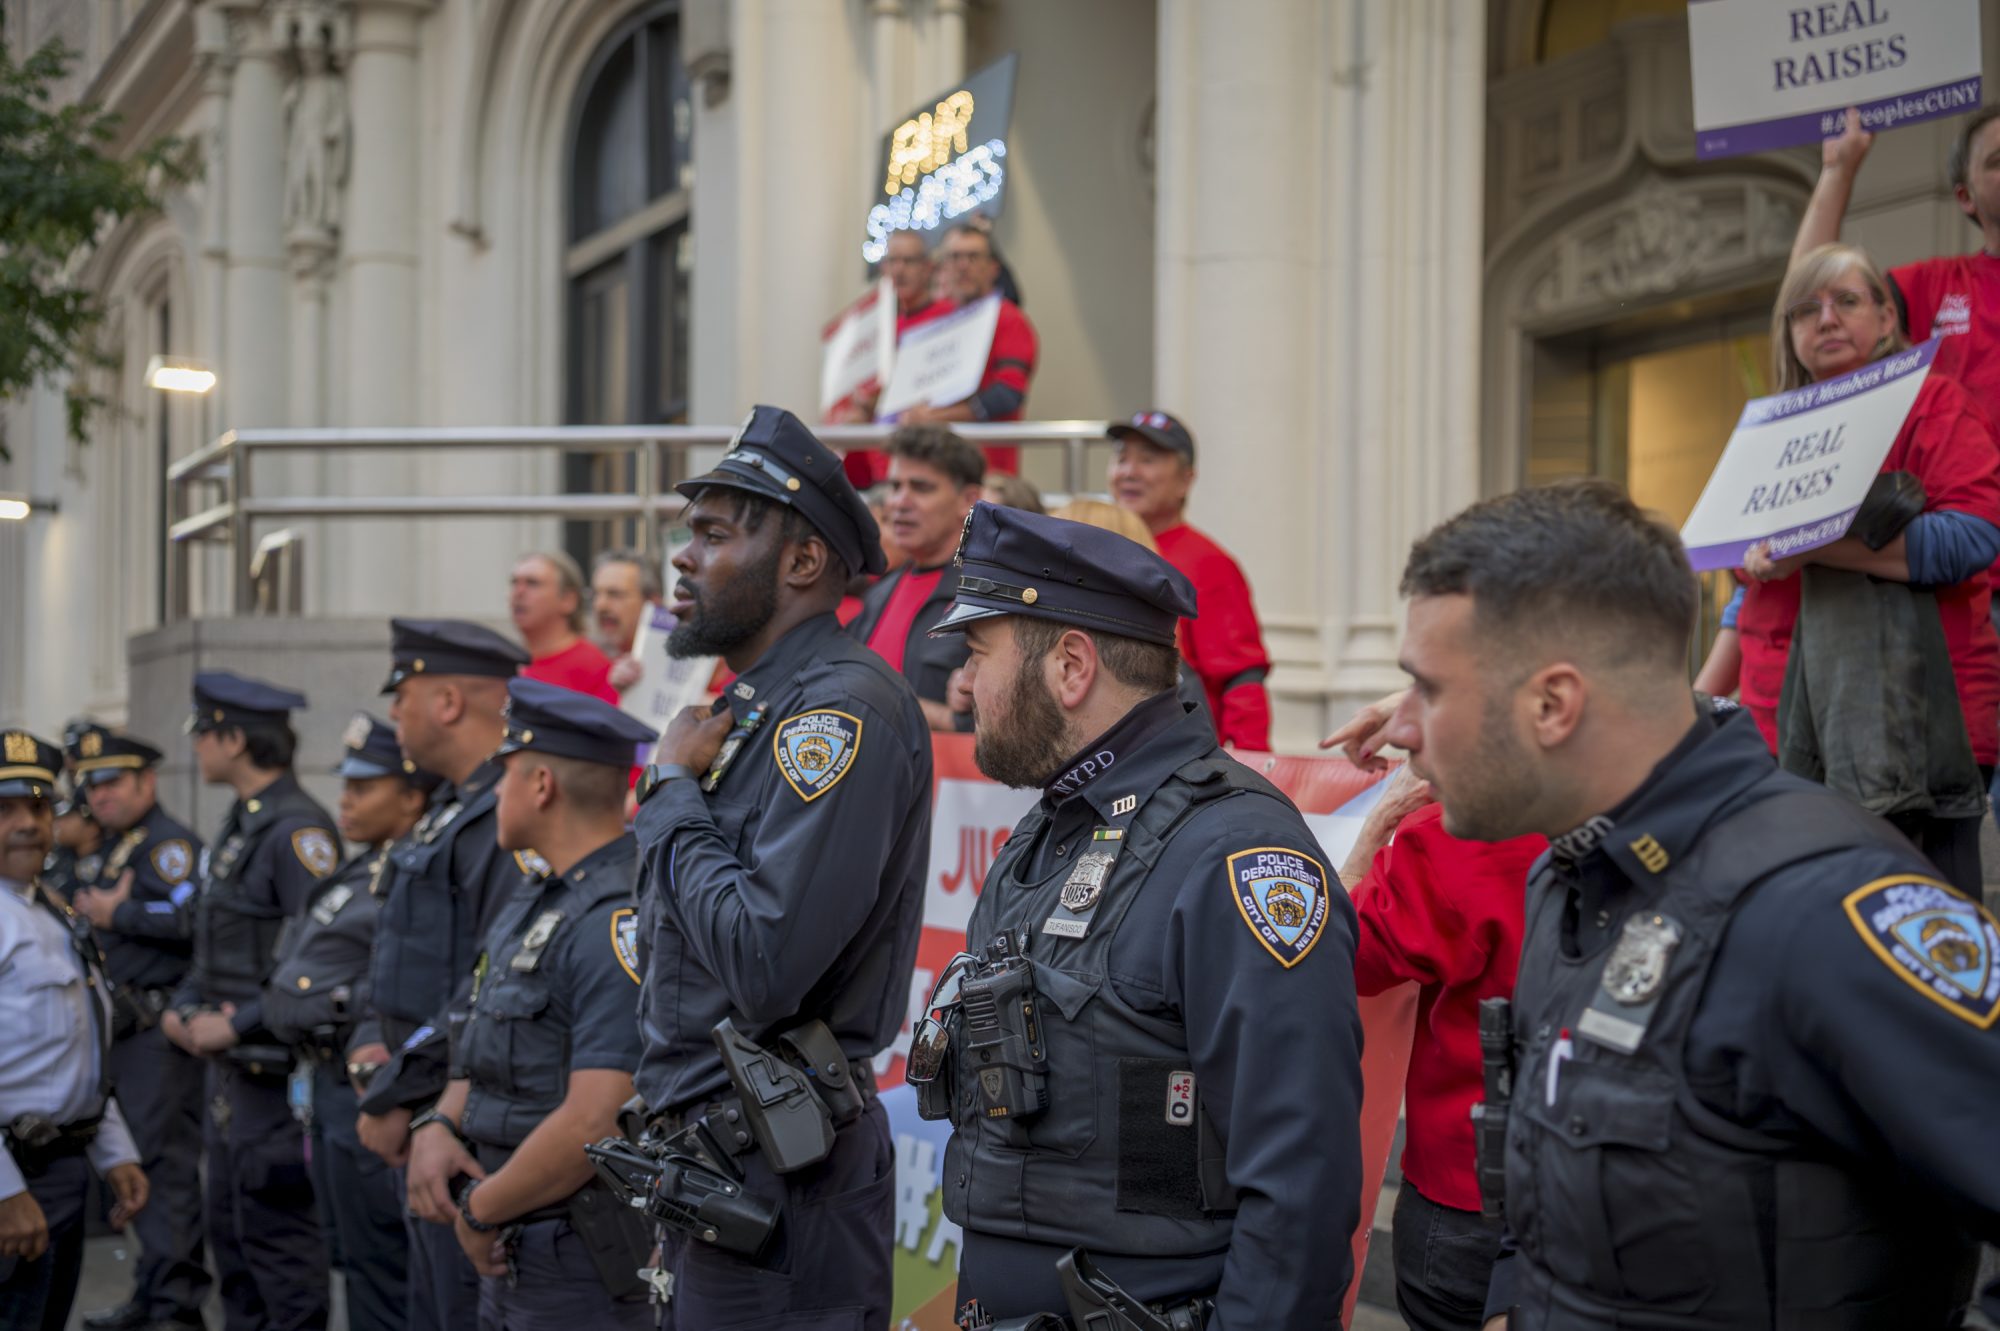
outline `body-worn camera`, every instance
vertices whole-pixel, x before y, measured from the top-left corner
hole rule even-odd
[[[1026,1119],[1045,1110],[1048,1101],[1047,1066],[1032,967],[1015,932],[1004,932],[987,946],[974,972],[963,981],[961,992],[965,1054],[963,1066],[976,1088],[976,1104],[985,1118]]]

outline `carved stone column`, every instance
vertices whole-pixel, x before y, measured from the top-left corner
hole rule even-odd
[[[291,0],[279,12],[278,21],[297,74],[284,93],[286,152],[283,207],[288,255],[295,284],[292,359],[292,420],[303,427],[329,424],[327,333],[329,289],[341,231],[341,202],[348,175],[349,130],[345,87],[334,64],[340,41],[340,14],[331,0]]]
[[[216,421],[219,428],[290,425],[288,349],[289,269],[283,213],[284,189],[283,69],[280,37],[259,0],[226,0],[216,6],[226,16],[235,65],[227,106],[226,155],[223,185],[228,251],[225,296],[225,352],[219,374],[225,386],[226,413]]]

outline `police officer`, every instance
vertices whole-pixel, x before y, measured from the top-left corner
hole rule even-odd
[[[60,1331],[66,1324],[80,1273],[91,1168],[102,1174],[117,1196],[112,1222],[120,1225],[144,1212],[149,1187],[118,1102],[109,1095],[110,1012],[108,991],[89,932],[35,877],[53,841],[52,806],[62,751],[23,730],[0,730],[0,1030],[5,1032],[6,1057],[0,1059],[0,1327],[25,1331]]]
[[[973,511],[960,546],[957,598],[936,631],[966,634],[976,722],[975,761],[995,781],[1043,792],[992,864],[967,930],[967,952],[945,970],[913,1043],[910,1066],[924,1115],[954,1120],[944,1175],[946,1214],[964,1228],[959,1290],[968,1322],[1063,1313],[1091,1327],[1119,1300],[1156,1308],[1162,1326],[1274,1330],[1334,1325],[1350,1274],[1348,1243],[1359,1217],[1360,1029],[1353,982],[1354,914],[1301,815],[1274,787],[1219,749],[1212,726],[1177,697],[1176,621],[1197,612],[1189,580],[1164,560],[1112,531],[981,503]]]
[[[2000,1238],[2000,1166],[1992,1109],[2000,1097],[2000,931],[1891,829],[1824,788],[1779,771],[1747,713],[1704,705],[1688,689],[1685,660],[1698,594],[1680,542],[1608,483],[1523,490],[1467,509],[1416,543],[1402,578],[1410,603],[1402,662],[1416,682],[1386,732],[1433,784],[1451,834],[1490,841],[1537,831],[1553,839],[1527,884],[1526,929],[1513,1012],[1515,1072],[1505,1145],[1505,1238],[1486,1307],[1493,1327],[1947,1328],[1970,1290],[1970,1252],[1960,1225]]]
[[[83,1318],[90,1331],[121,1331],[150,1324],[198,1325],[211,1280],[204,1264],[199,1176],[203,1069],[200,1062],[168,1040],[158,1024],[189,964],[201,839],[157,804],[159,750],[142,740],[84,722],[65,731],[66,755],[78,790],[107,839],[101,854],[79,861],[74,908],[93,925],[113,990],[112,1080],[139,1143],[153,1201],[134,1226],[141,1244],[132,1297],[124,1305]]]
[[[686,1330],[844,1311],[870,1327],[888,1323],[894,1170],[886,1114],[875,1098],[869,1061],[892,1041],[905,1015],[928,861],[932,772],[929,732],[911,687],[878,656],[842,633],[834,612],[852,571],[882,572],[878,527],[835,456],[787,411],[757,406],[715,470],[682,484],[693,541],[676,556],[674,655],[720,655],[738,675],[714,710],[690,709],[672,721],[641,781],[637,831],[647,870],[641,908],[648,963],[640,1018],[646,1046],[637,1084],[662,1133],[744,1106],[713,1033],[727,1019],[737,1039],[731,1057],[803,1088],[802,1050],[813,1049],[825,1097],[794,1106],[825,1129],[817,1153],[774,1161],[758,1139],[723,1131],[729,1166],[745,1191],[780,1214],[777,1232],[754,1253],[728,1252],[678,1230],[663,1234],[674,1290],[670,1324]]]
[[[198,770],[207,783],[229,787],[236,795],[202,869],[191,967],[162,1023],[168,1038],[190,1053],[208,1056],[209,1114],[204,1136],[207,1170],[208,1229],[228,1328],[323,1327],[328,1315],[327,1257],[304,1158],[303,1140],[288,1104],[287,1079],[294,1059],[263,1024],[261,998],[285,919],[303,912],[316,887],[338,864],[341,849],[329,814],[302,789],[291,770],[296,741],[288,716],[307,702],[296,692],[222,670],[196,673],[189,727]]]
[[[442,1186],[413,1189],[409,1204],[420,1216],[453,1224],[458,1243],[481,1276],[479,1325],[509,1331],[564,1331],[578,1326],[644,1329],[655,1325],[638,1272],[647,1260],[652,1238],[637,1216],[596,1181],[582,1147],[617,1131],[619,1110],[631,1096],[641,1045],[632,1014],[640,986],[634,898],[638,848],[623,819],[628,777],[637,747],[658,735],[602,700],[542,681],[513,680],[496,813],[501,847],[539,852],[549,870],[509,901],[485,940],[462,1033],[454,1039],[454,1079],[413,1142],[412,1179],[467,1178],[454,1196]]]
[[[361,1100],[360,1136],[364,1145],[398,1168],[398,1188],[411,1189],[406,1170],[413,1119],[430,1110],[447,1081],[446,1011],[451,998],[468,984],[480,942],[502,906],[527,877],[528,856],[500,850],[496,837],[496,784],[503,770],[493,756],[504,731],[507,682],[529,658],[522,648],[482,626],[462,621],[393,619],[390,671],[382,692],[393,697],[390,713],[407,762],[444,776],[418,826],[391,855],[396,867],[378,916],[369,997],[372,1012],[351,1037],[349,1061],[375,1071]],[[476,1318],[479,1293],[475,1271],[466,1263],[448,1225],[425,1222],[411,1215],[409,1227],[409,1325],[413,1331],[456,1331]]]
[[[41,883],[65,903],[70,902],[82,880],[94,881],[101,868],[104,836],[91,814],[80,783],[71,778],[71,794],[58,793],[54,803],[54,841],[40,873]]]
[[[389,1165],[361,1145],[357,1132],[358,1098],[345,1055],[355,1025],[366,1008],[371,952],[379,906],[392,874],[391,848],[415,826],[440,778],[406,764],[390,724],[358,712],[344,734],[344,758],[334,771],[344,779],[339,808],[340,832],[356,852],[316,887],[304,914],[287,919],[278,941],[276,962],[262,999],[266,1024],[311,1070],[308,1110],[309,1163],[323,1221],[331,1234],[334,1265],[344,1272],[348,1323],[355,1331],[392,1331],[403,1326],[407,1310],[407,1240],[401,1203]]]

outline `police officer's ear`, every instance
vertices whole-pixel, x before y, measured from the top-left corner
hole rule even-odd
[[[1091,634],[1079,628],[1066,628],[1060,635],[1041,666],[1058,703],[1067,711],[1080,707],[1100,681],[1112,682],[1099,653],[1098,644]]]
[[[156,799],[158,774],[155,769],[149,767],[136,770],[132,774],[137,798],[143,802],[151,802]]]
[[[1591,691],[1590,682],[1578,666],[1568,660],[1557,660],[1533,673],[1514,694],[1514,700],[1526,700],[1532,736],[1537,746],[1545,751],[1557,748],[1571,738],[1582,722]],[[1495,700],[1495,705],[1506,706],[1509,700]]]
[[[788,542],[781,558],[781,577],[784,585],[803,591],[819,586],[833,573],[833,561],[829,547],[824,537],[816,531],[809,531]],[[835,580],[844,588],[846,579],[843,573]]]

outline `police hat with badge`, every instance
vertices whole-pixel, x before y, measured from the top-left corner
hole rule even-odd
[[[356,712],[343,732],[344,757],[334,769],[334,774],[343,778],[367,780],[399,775],[411,787],[428,794],[444,780],[440,775],[419,768],[403,755],[392,725],[364,712]]]
[[[677,490],[693,502],[711,487],[734,488],[795,509],[818,531],[851,571],[879,575],[887,570],[879,528],[869,508],[846,475],[840,458],[789,411],[761,404],[750,411],[721,462],[710,472],[677,484]]]
[[[0,798],[20,798],[52,800],[58,796],[57,774],[62,765],[63,755],[60,748],[21,729],[11,728],[0,731]]]
[[[959,577],[954,601],[931,635],[962,633],[968,623],[1003,615],[1022,615],[1166,646],[1175,646],[1178,620],[1197,616],[1196,593],[1189,579],[1165,559],[1119,534],[1081,523],[981,502],[968,514],[957,555]]]
[[[392,695],[404,680],[421,675],[451,675],[511,679],[532,659],[522,647],[489,628],[468,621],[427,619],[391,618],[392,668],[380,692]]]
[[[658,733],[602,699],[542,681],[518,677],[509,683],[509,700],[505,714],[505,731],[496,758],[523,751],[624,768],[638,763],[639,746],[657,741]]]
[[[229,671],[215,670],[196,673],[193,685],[193,710],[184,727],[188,733],[198,734],[225,728],[274,728],[288,726],[290,712],[304,708],[309,704],[304,694]]]
[[[157,766],[163,759],[162,751],[145,742],[94,723],[79,721],[71,723],[65,730],[64,747],[74,782],[79,789],[108,782],[125,772],[141,771]]]

